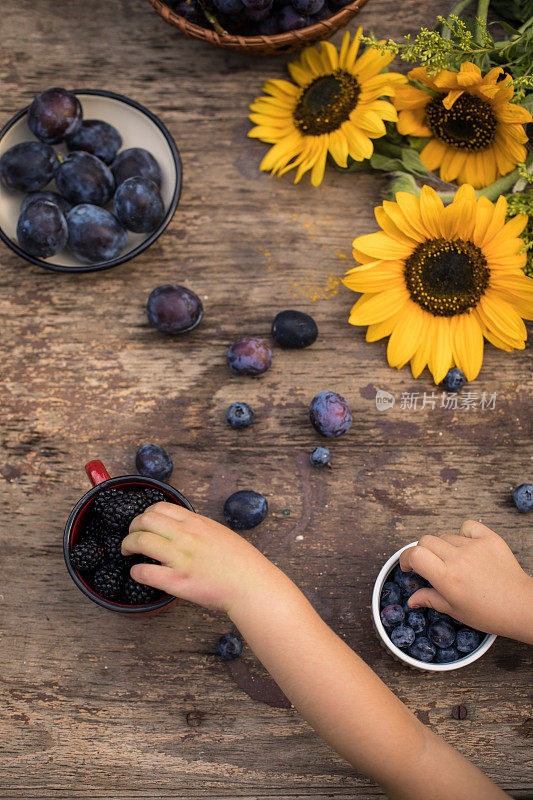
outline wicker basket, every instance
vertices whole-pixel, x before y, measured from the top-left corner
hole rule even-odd
[[[330,38],[336,31],[346,25],[351,18],[363,7],[368,0],[355,0],[327,19],[318,22],[306,28],[270,36],[256,35],[258,36],[222,35],[209,28],[205,28],[190,22],[175,13],[162,0],[148,0],[156,12],[167,22],[177,28],[188,37],[197,39],[235,51],[264,55],[298,50],[316,41]]]

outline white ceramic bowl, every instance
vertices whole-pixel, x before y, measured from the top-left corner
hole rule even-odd
[[[160,120],[146,108],[132,100],[121,95],[102,90],[73,90],[81,103],[84,119],[101,119],[113,125],[122,136],[121,150],[139,146],[151,152],[160,166],[162,177],[161,192],[165,208],[165,216],[156,230],[149,234],[136,234],[129,231],[124,251],[114,259],[95,264],[81,263],[67,248],[44,261],[25,252],[19,247],[16,236],[16,229],[20,207],[26,195],[19,192],[10,191],[0,184],[0,238],[17,254],[32,263],[51,270],[63,272],[88,272],[107,269],[130,260],[151,245],[161,234],[170,222],[179,201],[182,179],[182,168],[179,153],[173,138]],[[36,141],[26,122],[28,106],[7,122],[0,132],[0,156],[12,146],[24,141]],[[67,154],[66,146],[62,144],[53,147],[63,156]],[[52,181],[46,189],[56,190]]]
[[[402,662],[415,669],[433,672],[442,672],[454,670],[468,665],[480,658],[494,643],[496,636],[488,633],[475,650],[454,662],[445,664],[431,663],[426,663],[413,658],[399,648],[395,646],[389,637],[381,621],[380,614],[380,601],[382,588],[390,573],[399,562],[400,555],[405,550],[417,544],[415,541],[403,547],[391,556],[381,569],[375,582],[372,597],[372,614],[374,626],[377,634],[382,643],[395,659]]]

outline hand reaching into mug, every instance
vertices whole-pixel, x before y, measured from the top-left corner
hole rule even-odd
[[[426,535],[421,538],[417,545],[404,551],[399,559],[403,571],[413,570],[430,582],[433,588],[423,588],[414,593],[408,601],[410,607],[428,607],[447,614],[473,627],[533,644],[533,579],[526,574],[503,539],[483,524],[468,520],[461,526],[460,535],[446,534],[440,536]]]

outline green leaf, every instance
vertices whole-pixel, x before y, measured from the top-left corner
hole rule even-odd
[[[403,165],[403,159],[392,158],[375,152],[370,159],[370,166],[374,169],[387,172],[392,172],[396,170],[401,170]]]
[[[419,175],[427,175],[429,172],[423,163],[418,152],[414,150],[404,149],[402,157],[402,162],[404,167],[408,172]]]

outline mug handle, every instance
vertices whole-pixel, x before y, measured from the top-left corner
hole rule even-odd
[[[93,487],[110,479],[110,477],[103,463],[99,460],[94,460],[87,463],[85,467],[86,472]]]

